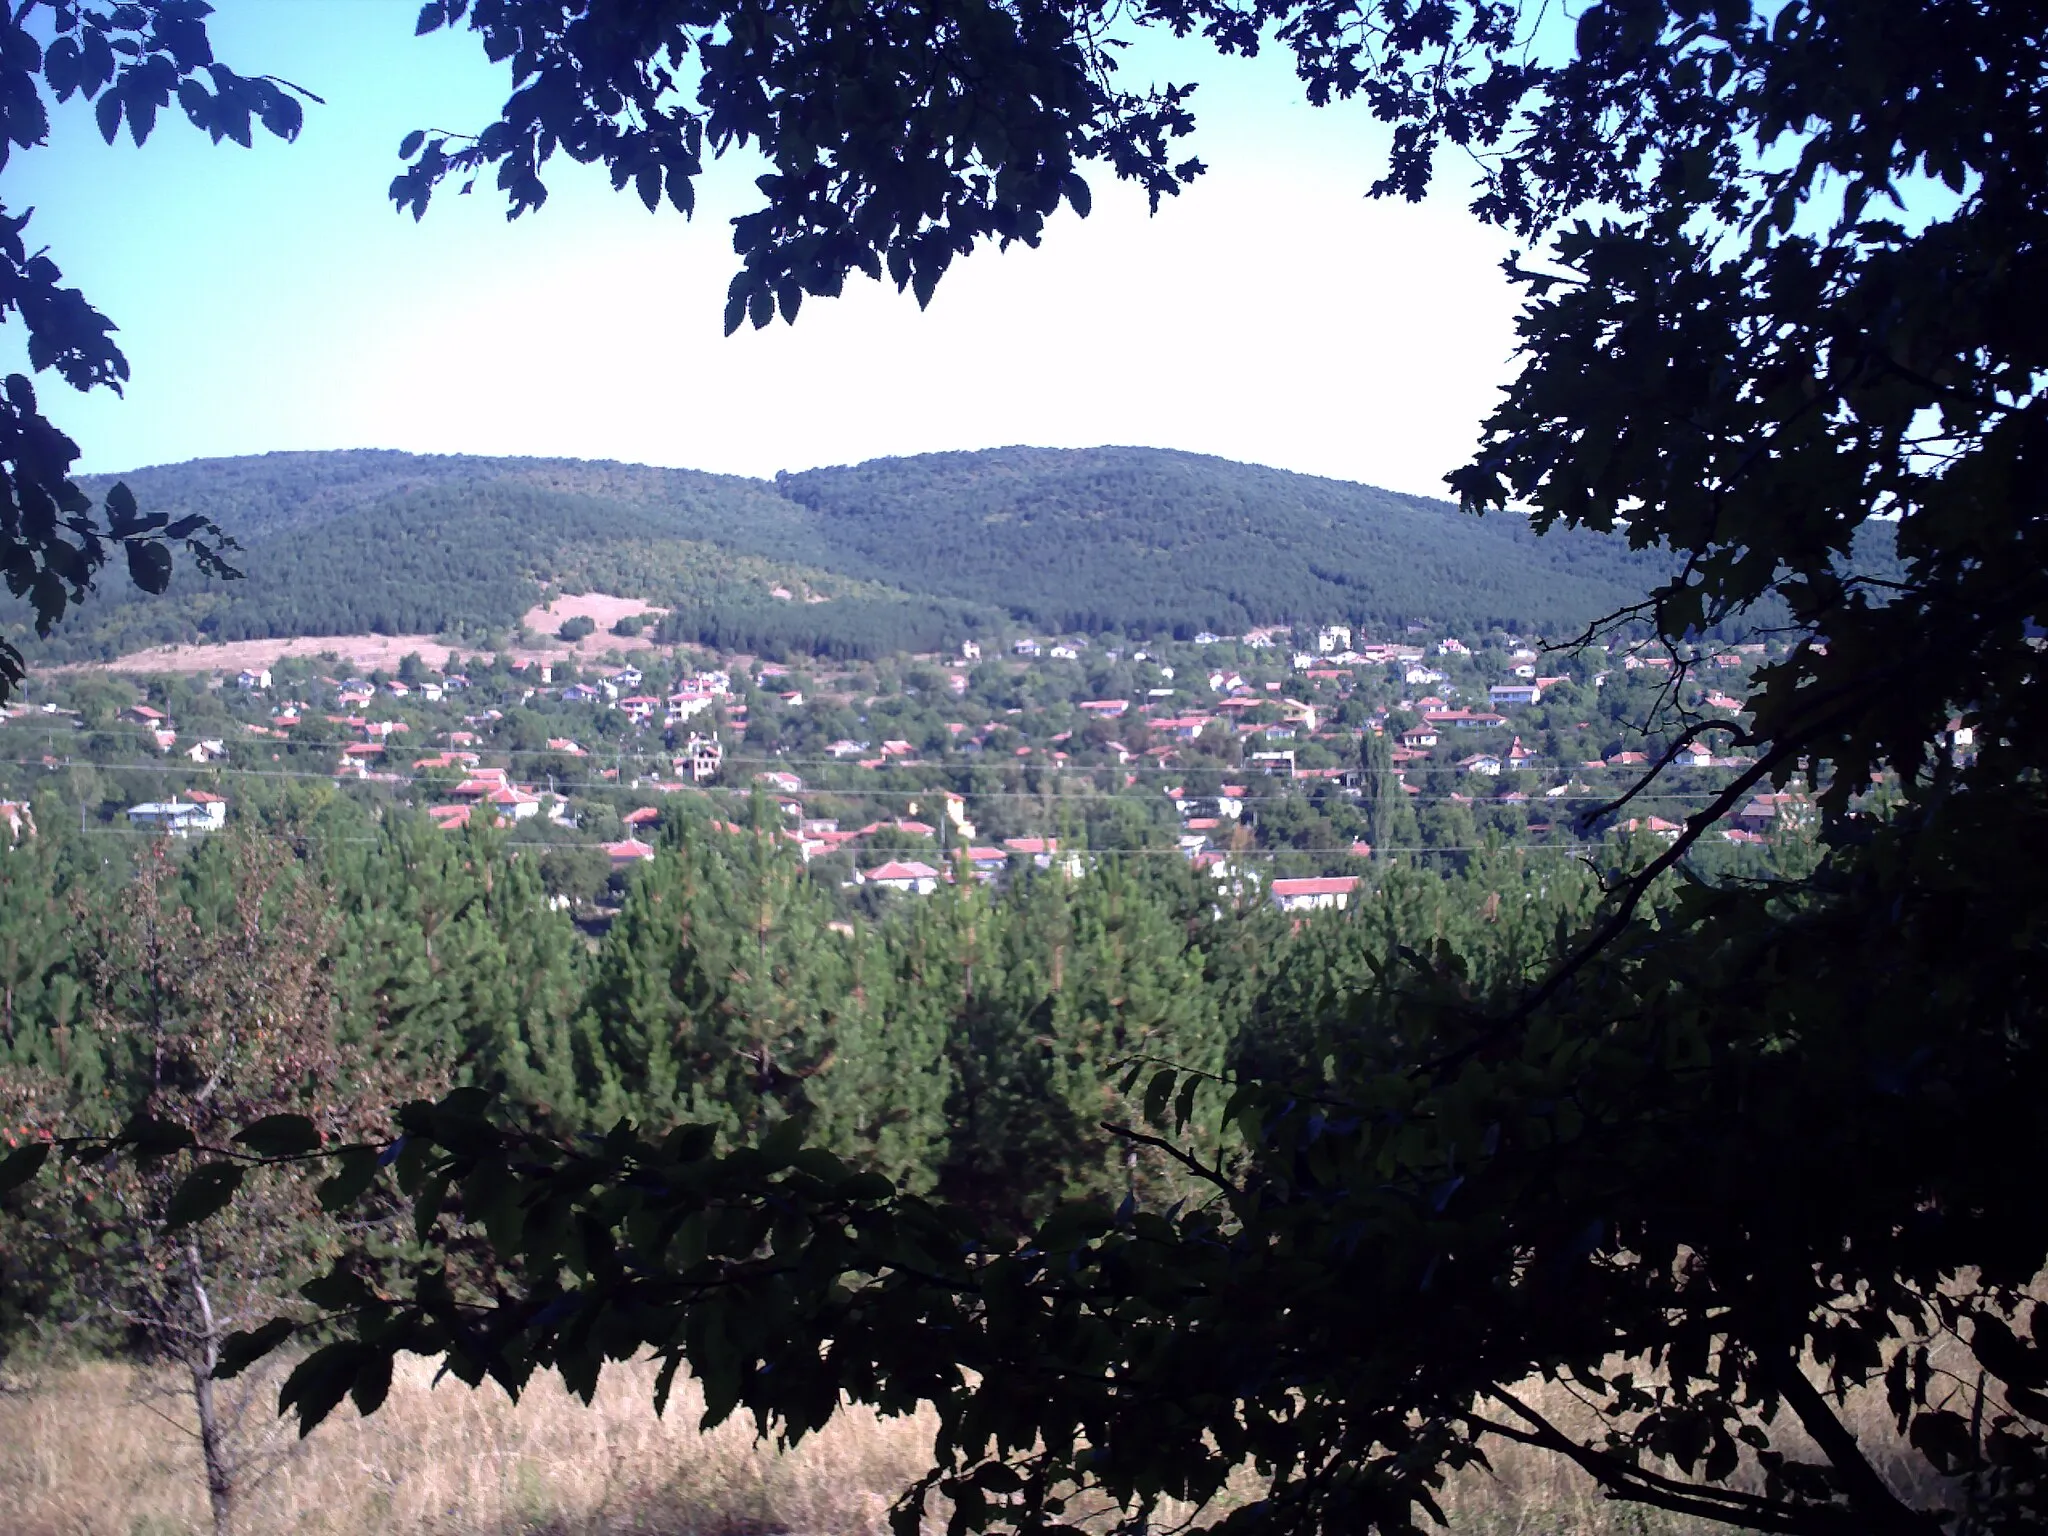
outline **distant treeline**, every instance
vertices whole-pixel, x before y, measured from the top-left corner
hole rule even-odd
[[[877,659],[890,655],[950,649],[989,628],[998,616],[968,605],[916,599],[840,599],[814,605],[750,601],[691,604],[674,608],[657,625],[653,636],[661,644],[683,643],[702,645],[729,652],[743,652],[779,661],[815,655],[836,660]]]

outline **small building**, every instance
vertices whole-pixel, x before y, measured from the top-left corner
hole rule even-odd
[[[18,843],[24,835],[34,836],[36,831],[31,810],[27,802],[9,801],[0,801],[0,826],[7,831],[10,845]]]
[[[655,853],[653,846],[630,836],[624,840],[600,845],[608,857],[614,869],[624,868],[638,862],[652,861]]]
[[[1542,691],[1540,684],[1532,680],[1506,684],[1497,684],[1489,688],[1489,703],[1496,707],[1511,706],[1532,706],[1540,702]]]
[[[145,802],[129,807],[125,813],[132,827],[160,831],[175,837],[220,830],[225,824],[226,802],[223,798],[201,792],[194,792],[184,799],[159,802]]]
[[[538,814],[542,798],[536,793],[509,785],[494,790],[484,797],[501,819],[514,822],[528,819]]]
[[[1284,912],[1299,912],[1320,910],[1345,910],[1359,883],[1357,876],[1328,876],[1273,880],[1269,887],[1270,896],[1277,908]]]
[[[272,684],[272,676],[269,668],[243,669],[236,677],[236,686],[242,691],[268,690]]]
[[[990,880],[1001,874],[1007,868],[1008,854],[1003,848],[981,845],[970,845],[966,850],[964,856],[973,869],[977,879]]]
[[[937,870],[922,862],[893,860],[863,874],[864,883],[879,885],[908,894],[927,895],[935,891],[940,878]]]
[[[702,783],[716,777],[722,767],[723,757],[723,744],[715,737],[702,737],[692,732],[675,764],[678,772],[687,770],[693,782]]]

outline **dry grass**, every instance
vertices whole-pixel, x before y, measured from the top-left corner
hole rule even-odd
[[[774,1531],[816,1536],[884,1536],[888,1503],[926,1464],[930,1419],[884,1420],[852,1411],[790,1453],[756,1441],[747,1425],[733,1423],[699,1434],[700,1397],[681,1383],[665,1420],[651,1412],[651,1369],[635,1366],[610,1370],[593,1406],[586,1409],[547,1377],[515,1407],[493,1389],[473,1391],[451,1381],[432,1387],[432,1366],[416,1361],[402,1372],[384,1409],[365,1421],[346,1406],[302,1445],[260,1408],[250,1420],[267,1440],[272,1468],[247,1498],[240,1527],[252,1536],[382,1536],[753,1536]],[[188,1402],[171,1393],[150,1397],[148,1380],[130,1366],[101,1364],[55,1370],[0,1394],[0,1528],[14,1536],[197,1536],[209,1527]],[[1494,1449],[1495,1474],[1464,1476],[1443,1501],[1459,1536],[1699,1536],[1724,1529],[1611,1502],[1563,1460],[1509,1446]],[[1888,1434],[1874,1416],[1855,1425],[1873,1451]],[[1558,1394],[1538,1392],[1553,1412],[1570,1406]]]
[[[890,1499],[925,1466],[930,1425],[850,1413],[788,1454],[756,1442],[747,1426],[730,1422],[705,1435],[695,1428],[702,1401],[681,1383],[664,1419],[650,1408],[652,1371],[631,1367],[610,1372],[588,1410],[551,1379],[537,1383],[516,1408],[492,1388],[474,1392],[451,1380],[431,1388],[431,1365],[401,1370],[385,1408],[364,1420],[346,1406],[301,1446],[292,1447],[288,1427],[268,1425],[282,1458],[247,1499],[241,1524],[245,1532],[343,1536],[700,1536],[776,1531],[881,1536]],[[147,1399],[137,1372],[115,1364],[59,1371],[0,1398],[0,1526],[15,1536],[183,1536],[208,1529],[205,1490],[187,1407],[171,1396]]]

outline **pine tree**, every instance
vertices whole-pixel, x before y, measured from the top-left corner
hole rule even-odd
[[[605,1075],[600,1101],[604,1112],[652,1122],[700,1120],[739,1136],[754,1136],[785,1117],[810,1113],[809,1080],[835,1066],[840,1032],[859,1017],[847,948],[832,931],[828,895],[807,877],[788,845],[763,824],[737,833],[694,831],[680,837],[636,873],[622,911],[605,939],[590,996],[590,1033]]]
[[[340,844],[330,862],[330,884],[341,917],[336,958],[344,1031],[354,1040],[404,1060],[413,1079],[472,1083],[502,1092],[508,1099],[577,1122],[593,1107],[590,1101],[591,1052],[576,1032],[587,967],[577,930],[565,914],[550,909],[536,860],[507,858],[502,836],[483,826],[452,837],[419,816],[388,817],[368,851]]]
[[[882,1171],[912,1191],[926,1192],[935,1184],[951,1135],[946,1113],[955,1080],[950,1046],[962,1008],[970,1006],[979,978],[981,948],[992,919],[988,896],[971,882],[939,891],[878,930],[864,927],[840,936],[851,967],[850,1005],[839,1015],[834,1061],[807,1084],[816,1141],[866,1166]]]
[[[1114,1088],[1120,1065],[1141,1058],[1212,1073],[1223,1066],[1229,1031],[1202,983],[1202,962],[1163,899],[1121,868],[1100,868],[1075,881],[1053,872],[1017,882],[998,909],[999,964],[963,1008],[954,1043],[957,1084],[952,1118],[956,1129],[942,1186],[949,1197],[1010,1222],[1026,1221],[1061,1199],[1111,1190],[1160,1176],[1147,1160],[1131,1165],[1128,1146],[1108,1127],[1127,1118]]]
[[[80,975],[78,907],[93,900],[79,871],[67,868],[57,831],[47,829],[0,850],[0,1070],[66,1081],[74,1094],[97,1095],[104,1085],[106,1064],[90,1032],[79,1030],[85,999]],[[54,806],[44,806],[38,827],[58,828],[64,825]]]
[[[1407,792],[1394,772],[1391,747],[1386,731],[1367,727],[1361,735],[1360,754],[1361,783],[1360,806],[1365,822],[1365,837],[1376,857],[1387,858],[1392,850],[1416,847],[1417,823]]]

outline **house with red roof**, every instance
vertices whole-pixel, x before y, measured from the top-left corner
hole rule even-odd
[[[1359,884],[1358,876],[1327,876],[1302,878],[1276,879],[1270,883],[1269,894],[1276,907],[1283,912],[1297,912],[1346,909]]]
[[[927,895],[935,891],[940,878],[939,871],[922,862],[892,860],[859,876],[864,883],[878,885],[908,894]]]

